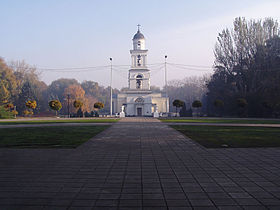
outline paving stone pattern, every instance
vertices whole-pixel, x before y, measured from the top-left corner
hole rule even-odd
[[[0,209],[80,209],[121,209],[125,210],[144,209],[185,209],[280,209],[280,149],[276,148],[250,149],[206,149],[164,124],[152,118],[125,118],[91,140],[76,149],[0,149]]]

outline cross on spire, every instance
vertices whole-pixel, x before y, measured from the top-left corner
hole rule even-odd
[[[140,31],[140,26],[142,25],[138,24],[137,27],[138,27],[138,31]]]

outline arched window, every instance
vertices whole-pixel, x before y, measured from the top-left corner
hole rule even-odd
[[[141,89],[142,87],[142,82],[143,76],[140,74],[139,73],[136,77],[136,87],[137,89]]]
[[[135,77],[138,79],[142,79],[144,77],[140,74],[139,74]]]
[[[137,58],[137,65],[140,66],[141,66],[142,61],[141,60],[141,55],[138,55]]]
[[[144,103],[144,99],[140,97],[136,99],[135,102],[138,103]]]

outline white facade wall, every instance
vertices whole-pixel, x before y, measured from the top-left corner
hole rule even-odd
[[[117,113],[121,111],[121,106],[125,105],[125,110],[126,116],[137,116],[137,108],[142,108],[142,115],[145,116],[152,116],[156,106],[158,107],[158,112],[161,113],[165,113],[166,111],[166,101],[168,105],[169,103],[169,98],[162,97],[162,93],[151,93],[145,94],[137,93],[139,94],[131,93],[122,93],[124,94],[119,94],[117,98],[115,99],[114,100],[114,106],[115,104],[114,111],[115,109]],[[138,103],[134,101],[138,98],[143,98],[144,102],[142,103]],[[167,106],[167,112],[169,112],[169,106]]]

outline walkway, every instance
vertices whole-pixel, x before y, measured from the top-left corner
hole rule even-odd
[[[166,125],[151,118],[127,118],[114,124],[107,130],[76,149],[0,149],[0,209],[118,209],[130,210],[137,209],[258,209],[280,209],[280,148],[252,149],[205,149]]]

